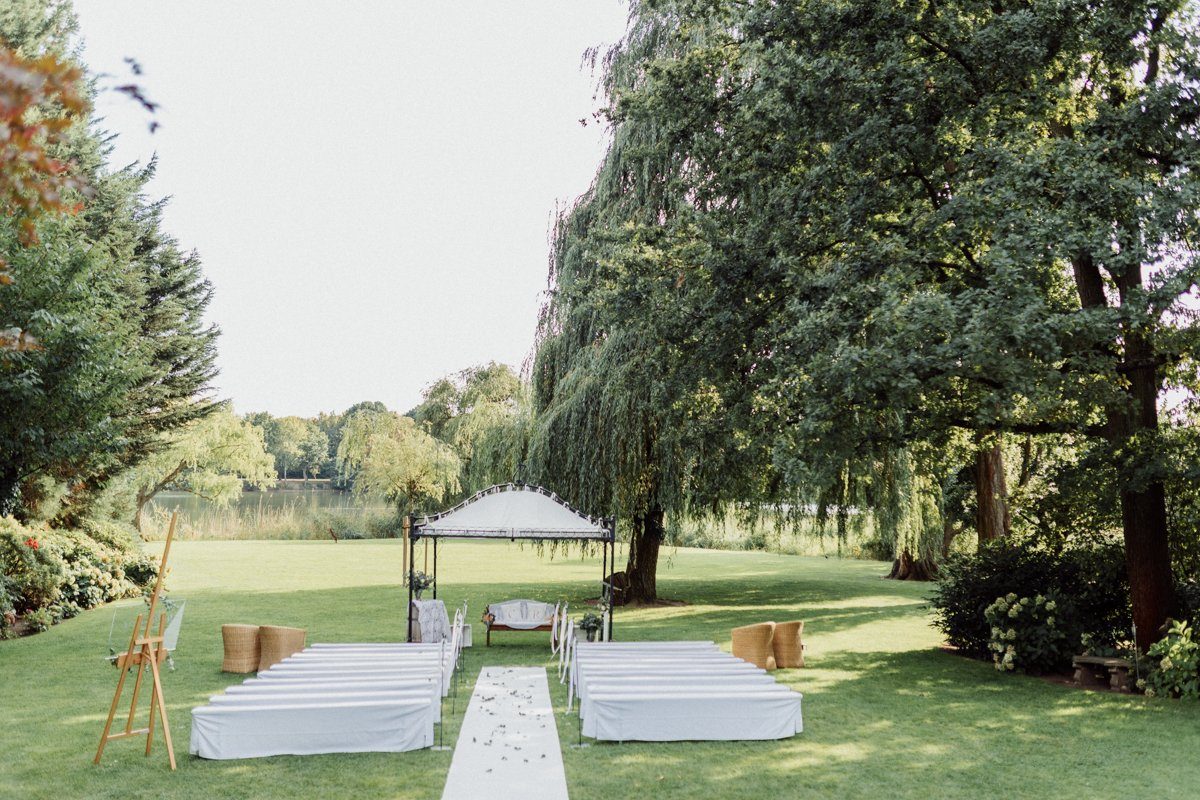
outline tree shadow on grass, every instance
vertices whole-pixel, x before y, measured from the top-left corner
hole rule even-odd
[[[780,796],[781,786],[794,797],[978,797],[996,795],[1037,798],[1093,794],[1101,787],[1106,795],[1185,797],[1200,783],[1200,766],[1194,758],[1181,763],[1180,754],[1200,749],[1200,708],[1136,697],[1074,691],[1022,676],[1000,675],[987,664],[929,651],[838,653],[823,659],[820,670],[776,674],[802,691],[825,671],[841,675],[818,691],[804,692],[805,732],[795,738],[773,742],[624,744],[605,744],[585,752],[591,768],[577,764],[571,775],[588,790],[592,769],[603,769],[634,790],[653,787],[657,800],[687,797],[689,789],[703,785],[706,797]]]
[[[563,750],[573,798],[610,797],[616,785],[626,794],[654,793],[655,800],[700,797],[963,797],[967,796],[1046,797],[1071,793],[1185,796],[1200,782],[1191,754],[1200,750],[1200,706],[1080,692],[1019,676],[999,675],[990,666],[918,646],[930,636],[922,597],[927,589],[872,579],[864,570],[831,565],[832,577],[816,577],[808,569],[781,572],[762,558],[753,569],[664,582],[664,595],[688,598],[690,607],[616,610],[617,637],[728,641],[728,629],[754,619],[806,619],[806,638],[820,650],[810,669],[776,672],[777,678],[805,693],[805,734],[777,742],[627,744]],[[277,796],[281,787],[300,787],[309,796],[438,797],[451,754],[436,752],[273,758],[242,762],[206,762],[186,757],[190,708],[247,676],[221,674],[221,624],[233,621],[306,627],[309,641],[398,641],[404,638],[406,593],[401,586],[373,585],[244,593],[231,586],[180,593],[189,602],[174,671],[164,678],[181,770],[173,776],[159,763],[146,763],[137,744],[113,742],[100,769],[89,765],[117,675],[103,660],[111,613],[97,609],[30,640],[0,645],[0,660],[5,671],[5,724],[0,735],[13,797],[160,797]],[[576,610],[595,588],[593,582],[556,580],[445,584],[441,595],[450,607],[467,599],[475,626],[486,602],[519,597],[569,600]],[[447,719],[445,738],[453,742],[477,671],[483,665],[555,663],[545,633],[508,637],[485,649],[480,634],[467,657],[468,676]],[[564,745],[574,741],[576,718],[557,716]],[[551,674],[552,695],[561,710],[566,691]]]

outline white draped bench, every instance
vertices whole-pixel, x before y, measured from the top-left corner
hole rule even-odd
[[[313,646],[282,661],[237,686],[232,686],[192,712],[191,753],[207,759],[236,759],[288,754],[300,755],[349,752],[398,752],[432,746],[435,724],[441,720],[441,698],[447,693],[457,660],[461,627],[456,626],[451,642],[428,645],[371,645]]]
[[[568,709],[577,694],[580,702],[581,735],[607,741],[760,740],[786,738],[802,732],[801,694],[775,681],[765,670],[721,651],[712,642],[642,642],[590,643],[568,642],[565,665],[569,682]]]

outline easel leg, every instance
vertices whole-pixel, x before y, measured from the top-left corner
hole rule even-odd
[[[146,756],[151,755],[155,726],[155,713],[157,708],[158,696],[158,692],[152,692],[147,731],[147,737],[145,751]]]
[[[100,764],[103,751],[108,740],[110,730],[113,722],[123,689],[123,685],[127,675],[127,668],[122,668],[117,686],[107,719],[94,760],[94,764]]]
[[[100,742],[93,763],[99,766],[103,752],[108,740],[111,728],[122,693],[124,684],[128,673],[128,665],[122,665],[118,655],[118,667],[121,672]],[[140,614],[135,622],[129,644],[126,650],[126,659],[131,658],[141,620]]]
[[[144,670],[145,649],[144,646],[136,667],[137,673],[134,685],[131,703],[124,732],[128,734],[132,731],[133,723],[136,712]]]
[[[151,754],[155,724],[155,714],[158,698],[158,693],[152,693],[147,730],[147,740],[145,752],[146,757]],[[163,645],[159,644],[157,648],[147,645],[143,645],[143,660],[149,658],[157,666],[159,652],[158,648]],[[158,630],[158,637],[162,638],[165,628],[165,614],[160,617],[160,622]]]
[[[153,686],[157,701],[158,709],[162,724],[163,733],[168,754],[171,769],[176,770],[176,763],[164,699],[162,691],[161,678],[156,658],[152,658],[150,663],[153,676]]]

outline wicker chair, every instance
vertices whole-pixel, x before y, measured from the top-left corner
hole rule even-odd
[[[305,648],[306,631],[302,629],[276,626],[262,626],[259,630],[259,637],[260,655],[258,665],[258,670],[264,670]]]
[[[804,622],[800,621],[791,621],[775,624],[772,647],[777,668],[791,668],[804,667],[804,647],[802,637]]]
[[[732,629],[732,651],[733,655],[766,670],[773,670],[777,667],[772,648],[772,642],[775,626],[775,622],[765,622]]]
[[[224,659],[222,665],[222,672],[239,673],[249,673],[257,670],[260,656],[259,639],[259,625],[228,624],[221,627],[224,649]]]

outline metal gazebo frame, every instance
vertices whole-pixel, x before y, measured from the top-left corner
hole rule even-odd
[[[542,487],[520,483],[497,484],[479,492],[451,509],[412,521],[407,544],[408,579],[407,640],[412,641],[416,541],[423,539],[431,540],[433,545],[432,576],[433,599],[437,599],[438,588],[437,573],[438,541],[444,539],[601,542],[602,551],[601,598],[608,610],[607,627],[608,640],[612,638],[613,617],[612,588],[608,582],[610,566],[615,569],[616,521],[614,517],[596,518],[579,512],[554,493]],[[460,528],[428,528],[434,523],[489,496],[512,491],[533,492],[546,497],[593,527],[589,530],[530,527],[512,527],[464,526]]]

